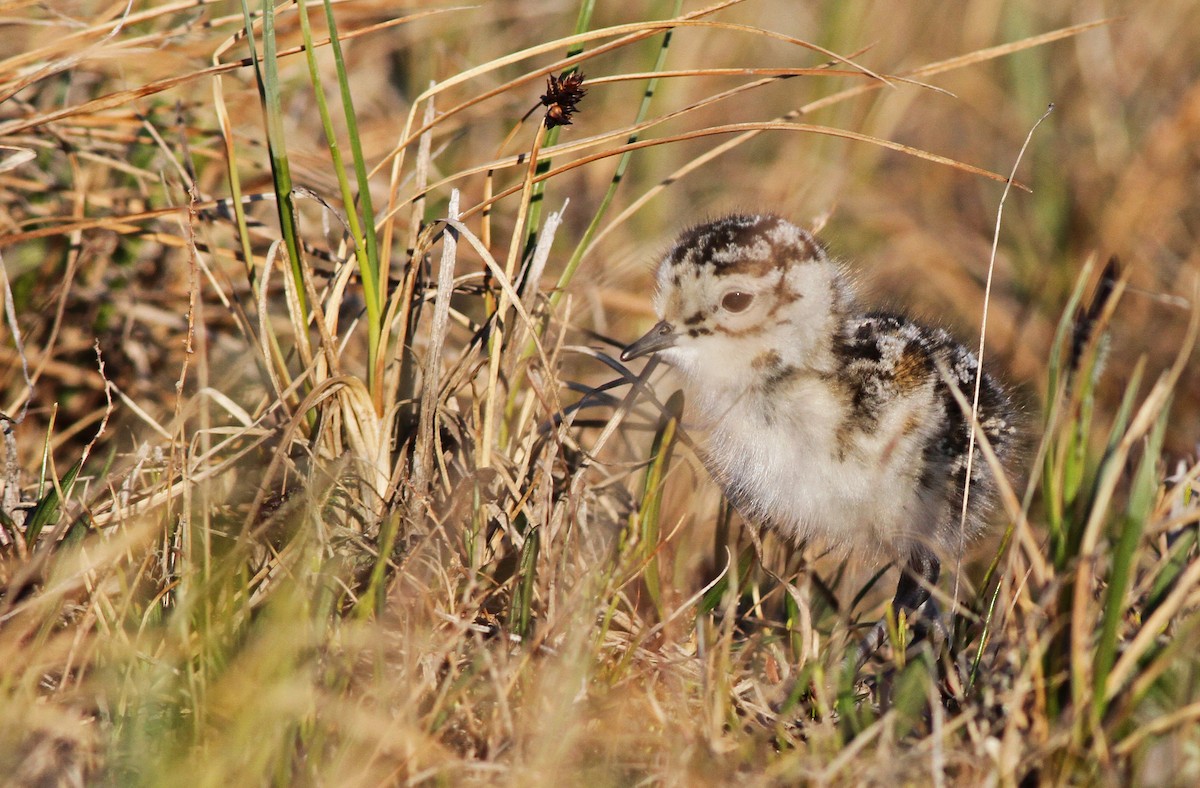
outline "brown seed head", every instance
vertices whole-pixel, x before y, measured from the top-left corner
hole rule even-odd
[[[540,97],[541,105],[547,107],[545,118],[546,128],[572,124],[571,117],[578,109],[578,103],[587,93],[582,87],[585,77],[581,72],[564,73],[557,76],[551,75],[547,77],[546,93]]]

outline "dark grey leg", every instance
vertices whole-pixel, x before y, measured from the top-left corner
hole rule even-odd
[[[934,553],[923,547],[916,547],[902,571],[893,603],[893,609],[898,614],[900,610],[905,610],[910,621],[923,606],[927,606],[926,615],[932,614],[935,628],[939,626],[936,604],[930,598],[930,589],[935,586],[940,575],[940,561]],[[887,633],[886,621],[880,620],[870,631],[859,644],[857,663],[860,668],[866,661],[881,645]]]
[[[898,610],[902,608],[909,611],[917,611],[930,597],[930,589],[936,585],[940,575],[940,560],[927,548],[917,547],[913,552],[901,575],[894,599],[894,607]]]

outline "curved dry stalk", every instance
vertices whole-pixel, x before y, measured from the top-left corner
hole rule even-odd
[[[137,87],[113,92],[89,101],[27,118],[0,123],[0,137],[14,135],[74,116],[95,113],[115,108],[139,99],[155,95],[202,78],[226,73],[251,66],[251,61],[249,57],[232,62],[216,65],[184,74],[153,81]],[[339,38],[343,42],[430,16],[457,9],[434,9],[418,12],[401,18],[389,20],[358,29],[342,33]],[[276,56],[280,59],[303,53],[303,45],[279,49]],[[331,40],[327,37],[314,41],[314,47],[321,48],[330,45]],[[228,46],[235,44],[237,39],[231,39]]]
[[[620,155],[626,152],[711,136],[749,131],[790,131],[819,134],[870,143],[991,180],[1004,183],[1008,181],[1006,176],[953,159],[899,143],[868,135],[837,128],[808,124],[781,122],[746,122],[708,127],[677,135],[647,140],[641,140],[580,158],[552,169],[534,178],[535,183],[544,181],[595,161]],[[522,187],[518,185],[510,187],[464,211],[462,216],[467,219],[497,202],[520,191]],[[1013,186],[1024,191],[1029,191],[1028,187],[1019,182],[1013,182]]]
[[[1008,44],[988,48],[964,55],[936,62],[890,77],[903,83],[933,76],[1076,35],[1109,23],[1110,18],[1068,27]],[[593,240],[593,247],[602,238],[623,224],[651,200],[667,188],[693,172],[700,170],[711,161],[758,136],[762,131],[748,131],[701,154],[683,165],[635,200],[598,233]],[[846,89],[809,103],[779,117],[777,121],[788,121],[881,88],[881,84],[873,82]],[[924,82],[918,81],[918,85],[928,87]]]
[[[614,140],[626,140],[639,135],[646,130],[762,86],[774,83],[784,77],[776,75],[770,78],[757,80],[722,91],[678,109],[667,112],[654,118],[608,131],[541,148],[540,155],[548,160],[565,154],[588,149]],[[408,200],[415,200],[427,193],[467,177],[526,164],[529,153],[522,152],[457,170],[455,174],[415,192]],[[586,81],[589,86],[605,81],[621,81],[633,78],[652,78],[653,71],[646,75],[623,75]],[[793,76],[805,71],[824,73],[821,69],[746,69],[740,71],[781,71]],[[709,70],[702,69],[685,75],[707,76]],[[839,72],[848,76],[858,72]],[[915,83],[923,87],[930,87],[919,83]]]
[[[809,42],[762,28],[730,23],[704,21],[701,17],[708,16],[744,0],[728,0],[721,3],[667,20],[613,26],[564,37],[529,47],[461,72],[423,92],[414,99],[403,134],[392,151],[370,174],[375,173],[394,157],[401,156],[404,150],[434,125],[479,103],[550,74],[587,61],[607,52],[627,46],[654,35],[681,27],[718,28],[761,35],[817,52],[886,84],[886,80],[868,69],[827,49]],[[423,102],[449,89],[496,70],[548,53],[571,49],[590,42],[615,36],[619,39],[529,72],[454,106],[440,115],[437,120],[413,130],[412,125],[417,107]]]

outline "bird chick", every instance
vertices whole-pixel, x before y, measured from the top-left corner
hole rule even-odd
[[[621,353],[624,362],[656,352],[683,375],[692,400],[710,431],[704,463],[735,507],[749,520],[760,522],[794,543],[813,539],[875,561],[894,560],[902,569],[894,601],[895,610],[916,611],[925,604],[940,574],[940,556],[959,555],[962,545],[985,530],[997,483],[981,455],[971,465],[969,509],[961,518],[971,429],[951,391],[954,385],[970,400],[979,368],[976,357],[943,330],[926,327],[897,314],[859,311],[849,277],[810,233],[774,215],[733,215],[686,230],[659,265],[654,306],[660,322]],[[984,372],[980,386],[978,422],[1001,461],[1011,458],[1016,440],[1013,403],[1001,384]],[[883,640],[882,621],[861,645],[863,659]]]

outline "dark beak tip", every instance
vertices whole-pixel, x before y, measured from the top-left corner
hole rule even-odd
[[[645,343],[643,338],[623,348],[620,357],[621,361],[626,363],[643,356],[648,355],[655,351],[644,348]]]
[[[676,339],[673,326],[665,321],[660,321],[646,334],[623,349],[620,357],[622,362],[628,362],[637,358],[655,353],[673,346]]]

